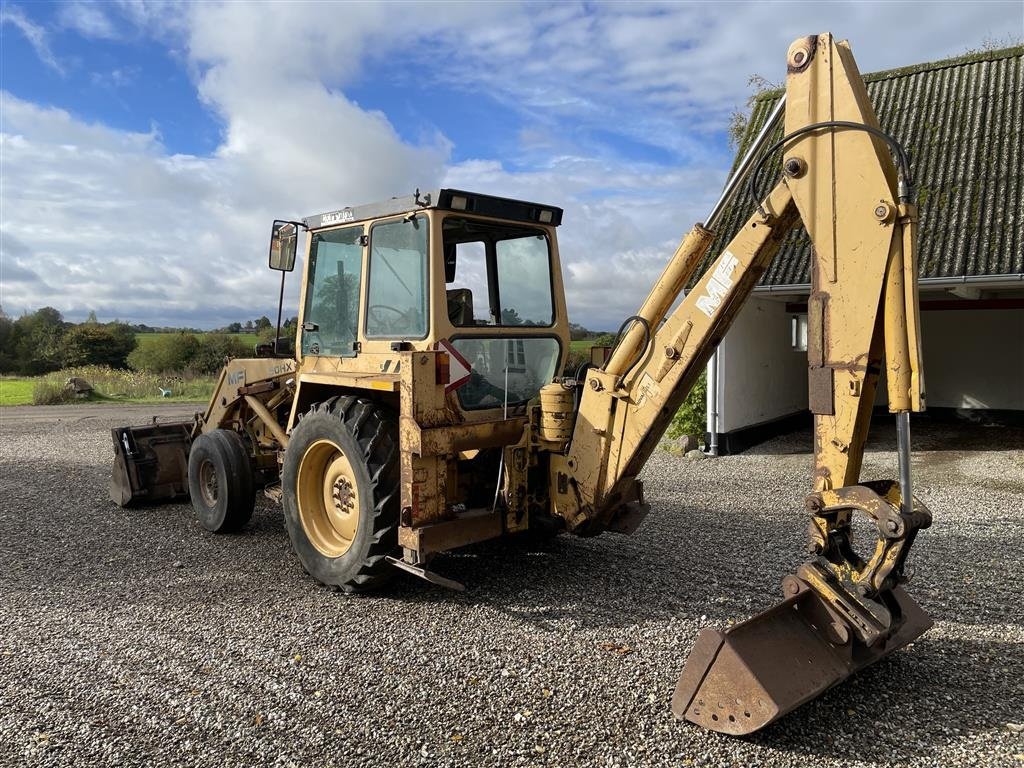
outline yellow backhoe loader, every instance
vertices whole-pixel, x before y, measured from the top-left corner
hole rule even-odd
[[[808,305],[809,406],[814,418],[814,469],[807,506],[811,559],[785,580],[782,603],[722,633],[705,630],[692,650],[671,702],[676,716],[729,735],[753,732],[926,631],[931,621],[903,589],[905,559],[918,531],[931,523],[930,513],[911,493],[909,413],[924,408],[917,297],[916,208],[907,153],[880,129],[848,45],[827,34],[797,39],[788,50],[786,94],[705,222],[688,232],[638,312],[624,321],[615,345],[580,370],[565,372],[569,335],[556,235],[563,213],[558,207],[448,189],[273,224],[269,267],[291,272],[300,240],[305,242],[305,272],[294,352],[270,344],[261,357],[228,362],[206,410],[192,422],[116,428],[112,497],[120,504],[190,497],[203,527],[216,532],[237,531],[250,517],[258,489],[281,502],[293,549],[309,575],[345,592],[378,589],[399,569],[452,588],[462,587],[429,568],[434,554],[529,529],[585,535],[634,532],[648,511],[638,475],[683,399],[787,234],[802,222],[813,243],[813,283]],[[879,374],[884,368],[898,435],[899,479],[861,482],[859,472]],[[722,211],[728,205],[750,207],[749,219],[672,312],[672,307],[707,255]],[[855,515],[868,518],[877,534],[871,553],[857,554],[851,532]],[[784,116],[783,139],[768,138]]]

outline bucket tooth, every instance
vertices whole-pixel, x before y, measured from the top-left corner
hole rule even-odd
[[[755,732],[877,660],[917,638],[932,625],[929,618],[899,586],[892,593],[902,612],[902,624],[887,640],[869,648],[858,641],[815,592],[801,582],[800,591],[770,609],[723,632],[706,629],[699,636],[680,677],[672,699],[672,708],[676,717],[728,735],[744,735]]]

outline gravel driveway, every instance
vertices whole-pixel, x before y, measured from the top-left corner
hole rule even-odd
[[[916,422],[916,490],[937,518],[914,547],[910,591],[937,622],[934,628],[912,645],[749,739],[726,738],[673,720],[667,702],[698,629],[745,617],[779,599],[778,582],[802,560],[804,495],[809,474],[808,434],[780,439],[740,456],[698,461],[657,453],[644,472],[652,514],[634,537],[559,538],[541,551],[493,544],[440,558],[436,569],[470,586],[456,594],[404,576],[386,596],[352,597],[318,587],[292,557],[279,509],[261,497],[251,524],[238,536],[215,536],[199,529],[187,504],[123,511],[107,500],[111,426],[185,414],[189,408],[86,406],[4,409],[0,417],[0,765],[235,765],[584,766],[1024,765],[1024,574],[1024,431],[978,427],[962,430]],[[863,476],[896,476],[889,423],[869,451]]]

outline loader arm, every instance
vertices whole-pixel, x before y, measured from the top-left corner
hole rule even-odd
[[[817,556],[786,584],[793,611],[774,609],[735,636],[701,637],[673,700],[677,715],[730,734],[751,732],[924,631],[930,622],[897,585],[915,532],[931,523],[929,513],[910,495],[908,412],[924,409],[916,285],[916,220],[906,159],[898,145],[881,132],[849,47],[826,34],[796,40],[789,50],[783,142],[781,178],[765,197],[750,197],[751,216],[672,314],[667,312],[708,250],[713,234],[699,224],[688,234],[602,369],[588,371],[569,450],[553,467],[552,495],[568,526],[581,533],[631,528],[625,521],[645,508],[637,476],[681,403],[791,229],[802,222],[812,242],[812,287],[808,305],[809,406],[814,418],[814,477],[806,506],[811,518],[809,551]],[[857,483],[881,365],[886,366],[890,410],[898,414],[901,483]],[[849,525],[853,514],[865,514],[879,530],[873,555],[862,557],[854,552]],[[792,653],[821,659],[816,675],[777,674]],[[753,697],[762,702],[728,714],[697,703],[717,698],[728,704]],[[779,648],[770,648],[772,632],[763,632],[774,621]],[[752,658],[771,660],[760,672]],[[895,148],[899,170],[890,153]]]

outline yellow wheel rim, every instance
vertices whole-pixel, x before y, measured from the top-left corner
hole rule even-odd
[[[324,439],[315,442],[307,449],[300,462],[297,474],[297,502],[299,517],[307,538],[319,552],[328,557],[339,557],[348,551],[357,532],[360,514],[357,482],[351,465],[339,447],[332,441]]]

